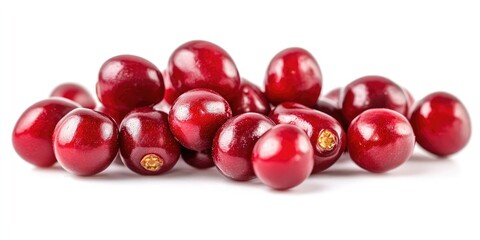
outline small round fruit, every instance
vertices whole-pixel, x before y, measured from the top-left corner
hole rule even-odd
[[[271,61],[268,67],[265,82],[265,91],[267,99],[274,105],[289,101],[299,103],[312,108],[315,104],[320,94],[322,85],[322,76],[320,68],[313,56],[307,51],[301,48],[288,48],[277,54]]]
[[[267,131],[275,125],[273,121],[263,115],[256,113],[245,113],[230,119],[219,129],[213,142],[212,151],[213,159],[218,170],[225,176],[233,180],[242,181],[246,181],[254,178],[255,176],[251,161],[251,156],[253,148],[257,140]]]
[[[124,119],[120,126],[120,151],[123,163],[131,170],[137,174],[146,175],[158,175],[168,171],[177,163],[180,155],[180,146],[175,139],[169,129],[168,122],[168,115],[163,112],[156,111],[151,107],[145,107],[131,111]]]
[[[375,173],[382,173],[394,169],[402,164],[410,158],[414,149],[415,141],[415,137],[411,126],[405,116],[395,111],[387,109],[372,109],[363,112],[353,120],[348,130],[348,149],[352,160],[359,166],[368,171]]]
[[[268,115],[270,111],[270,105],[263,92],[256,86],[252,83],[242,78],[242,83],[241,83],[239,92],[233,99],[229,101],[231,107],[234,115],[239,115],[244,113],[253,112],[259,113],[264,115]]]
[[[53,149],[52,140],[52,136],[56,125],[61,118],[74,109],[81,106],[76,103],[64,98],[53,97],[48,99],[37,102],[25,110],[17,121],[12,134],[12,140],[13,146],[18,155],[28,162],[38,167],[48,167],[54,164],[56,160]]]
[[[93,109],[96,107],[96,103],[94,99],[90,93],[82,86],[78,84],[72,83],[65,83],[56,87],[52,92],[50,96],[53,97],[61,97],[66,98],[75,102],[79,104],[83,107]]]
[[[181,151],[181,155],[184,161],[189,165],[195,168],[200,169],[206,169],[215,166],[210,150],[200,151],[195,151],[182,147]]]
[[[416,136],[417,141],[422,148],[436,155],[443,157],[456,153],[466,146],[471,136],[471,121],[468,113],[465,107],[458,98],[448,93],[442,92],[436,92],[427,96],[418,102],[413,112],[410,120]]]
[[[303,182],[311,173],[314,165],[313,158],[313,150],[308,137],[304,131],[292,125],[286,124],[280,124],[267,131],[256,143],[252,152],[252,163],[255,174],[263,183],[272,188],[279,190],[285,190],[296,186]]]
[[[357,116],[364,111],[373,108],[385,108],[393,110],[407,116],[408,112],[408,104],[406,96],[402,88],[387,78],[379,76],[366,76],[353,81],[344,88],[340,98],[341,102],[342,111],[346,121],[349,123]]]
[[[240,77],[236,66],[234,62],[227,52],[220,47],[212,43],[205,41],[196,40],[185,43],[177,48],[170,57],[166,73],[170,79],[173,86],[181,93],[198,88],[204,88],[212,90],[218,93],[229,101],[237,93],[240,85]]]
[[[158,103],[162,100],[164,92],[164,86],[162,74],[152,63],[143,58],[131,55],[121,55],[109,59],[101,67],[98,80],[96,87],[98,97],[100,101],[105,107],[125,112],[127,112],[135,108]]]
[[[176,139],[186,148],[197,151],[208,150],[211,146],[217,130],[232,116],[232,112],[228,103],[225,99],[216,92],[206,89],[193,89],[179,96],[172,107],[169,114],[169,125],[172,132]]]
[[[101,172],[109,166],[115,158],[118,152],[118,129],[114,121],[109,117],[103,114],[90,109],[80,108],[72,111],[66,115],[58,122],[53,135],[53,143],[55,155],[61,166],[67,171],[80,176],[89,176],[97,174]]]
[[[314,151],[314,165],[312,173],[318,173],[327,169],[333,165],[341,156],[345,150],[346,146],[346,135],[341,124],[332,117],[324,113],[304,107],[305,106],[299,104],[286,102],[279,105],[270,113],[269,117],[277,124],[291,124],[296,126],[305,131],[310,139],[311,145]]]

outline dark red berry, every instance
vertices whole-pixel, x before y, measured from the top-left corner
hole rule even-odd
[[[411,126],[405,116],[402,115],[395,111],[388,109],[372,109],[363,112],[352,121],[348,130],[348,148],[351,158],[357,165],[370,172],[379,173],[385,172],[393,169],[399,166],[409,159],[414,149],[415,141],[415,137]]]
[[[341,102],[342,111],[346,121],[349,123],[357,116],[365,110],[375,108],[385,108],[393,110],[407,116],[408,106],[407,99],[402,88],[389,79],[379,76],[366,76],[356,80],[349,84],[344,88],[340,98]]]
[[[265,82],[265,91],[267,99],[274,105],[289,101],[299,103],[310,107],[314,106],[320,94],[322,85],[322,76],[320,68],[313,56],[306,50],[299,48],[288,48],[277,54],[271,61],[268,67]]]
[[[337,87],[339,88],[334,88],[334,89],[330,91],[321,98],[329,100],[333,103],[331,104],[333,104],[338,106],[341,90],[341,88]]]
[[[267,131],[275,125],[273,121],[263,115],[256,113],[245,113],[230,119],[219,129],[213,142],[212,151],[213,159],[216,166],[223,175],[231,179],[239,181],[246,181],[255,177],[251,161],[251,156],[253,148],[257,140]]]
[[[256,86],[252,83],[242,78],[242,83],[241,83],[239,92],[233,99],[229,101],[231,107],[234,115],[239,115],[243,113],[254,112],[259,113],[264,115],[268,115],[270,111],[270,105],[263,92]]]
[[[344,151],[346,146],[346,135],[340,123],[330,116],[324,113],[315,110],[309,109],[299,104],[286,102],[277,106],[270,115],[270,117],[276,124],[291,124],[296,126],[305,131],[310,139],[311,146],[313,147],[314,153],[314,162],[313,173],[317,173],[325,170],[331,166],[340,158]]]
[[[106,107],[100,104],[95,108],[95,111],[97,111],[106,115],[110,117],[114,120],[117,125],[117,126],[121,123],[123,119],[129,111],[114,109],[110,108],[106,108]]]
[[[197,151],[202,151],[210,148],[216,132],[232,115],[230,107],[227,101],[216,92],[206,89],[193,89],[179,96],[175,102],[169,114],[169,123],[171,131],[175,137],[184,147]]]
[[[184,161],[189,165],[198,169],[205,169],[210,168],[214,166],[214,162],[210,150],[200,151],[195,151],[182,147],[181,151],[181,155]]]
[[[313,149],[309,143],[309,139],[305,132],[297,127],[287,124],[280,124],[272,128],[259,138],[254,147],[252,153],[252,163],[255,174],[263,183],[272,188],[279,190],[285,190],[296,186],[303,182],[311,173],[313,168]]]
[[[144,107],[132,111],[124,118],[120,126],[120,151],[123,163],[131,170],[138,174],[145,175],[158,175],[168,171],[175,165],[179,158],[180,154],[180,146],[176,141],[169,128],[168,123],[168,116],[166,113],[157,111],[150,107]]]
[[[105,107],[125,112],[127,112],[135,108],[155,104],[161,101],[163,97],[164,91],[163,77],[159,70],[150,62],[140,57],[129,55],[121,55],[108,59],[102,66],[99,73],[99,77],[96,88],[98,97],[100,101]]]
[[[436,155],[444,157],[459,151],[467,145],[471,135],[471,121],[468,113],[461,101],[451,94],[443,92],[435,92],[425,97],[417,103],[410,120],[416,136],[417,142],[426,150]]]
[[[172,54],[169,60],[166,72],[170,79],[173,86],[181,93],[198,88],[205,88],[215,91],[221,95],[226,99],[230,100],[238,91],[240,84],[240,77],[236,66],[232,59],[227,52],[218,46],[210,42],[197,40],[188,42],[178,47]]]
[[[53,149],[52,140],[52,136],[56,125],[61,118],[74,109],[81,106],[76,103],[67,99],[54,97],[35,103],[24,111],[18,120],[13,130],[12,139],[13,146],[18,155],[28,162],[39,167],[48,167],[54,164],[56,160]]]
[[[96,107],[96,103],[94,99],[90,93],[82,86],[78,84],[72,83],[65,83],[58,86],[52,91],[51,96],[54,97],[61,97],[66,98],[75,102],[79,104],[83,107],[93,109]]]
[[[58,122],[53,135],[53,143],[55,155],[61,166],[66,170],[74,174],[82,176],[88,176],[97,174],[101,172],[109,166],[115,158],[118,152],[118,129],[114,121],[110,118],[103,114],[90,109],[80,108],[72,111],[66,115]]]

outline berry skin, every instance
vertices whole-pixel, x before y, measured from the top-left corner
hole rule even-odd
[[[83,107],[93,109],[96,107],[96,103],[94,99],[90,93],[82,86],[78,84],[72,83],[65,83],[56,87],[52,92],[50,96],[53,97],[61,97],[66,98],[73,101],[77,103]]]
[[[210,150],[200,151],[202,152],[195,151],[182,147],[181,151],[181,155],[184,161],[189,165],[195,168],[200,169],[206,169],[215,166]]]
[[[416,136],[417,141],[422,148],[438,156],[444,157],[455,153],[466,147],[471,135],[471,121],[468,113],[464,105],[454,96],[444,92],[436,92],[427,96],[418,102],[412,113],[410,120]]]
[[[163,100],[161,101],[165,101],[171,105],[173,105],[174,101],[177,99],[180,94],[180,92],[175,88],[173,86],[168,74],[165,69],[162,75],[163,75],[164,85],[165,88]]]
[[[53,143],[55,155],[58,161],[63,168],[69,172],[81,176],[89,176],[97,174],[101,172],[109,166],[115,158],[118,152],[118,129],[114,121],[109,117],[103,114],[90,109],[82,108],[77,108],[66,115],[58,122],[53,135]]]
[[[345,120],[349,123],[357,116],[365,110],[376,108],[387,108],[398,112],[406,116],[408,115],[408,104],[406,96],[402,88],[389,79],[379,76],[365,76],[352,82],[345,87],[340,97],[341,102],[340,103]]]
[[[129,111],[119,110],[110,108],[106,108],[106,107],[100,104],[95,108],[95,111],[102,113],[108,116],[114,120],[117,125],[117,126],[122,122],[123,118],[127,115]]]
[[[314,109],[324,113],[336,119],[342,126],[345,131],[349,130],[348,129],[348,125],[345,120],[343,116],[342,111],[333,101],[325,98],[326,99],[319,99],[316,104],[314,108]]]
[[[96,84],[97,95],[101,103],[107,108],[123,112],[128,112],[135,108],[158,103],[162,100],[164,93],[164,86],[162,74],[152,63],[143,58],[131,55],[121,55],[108,59],[102,66],[100,70],[97,85]]]
[[[277,54],[271,61],[268,67],[265,82],[265,94],[270,103],[277,105],[283,102],[296,102],[309,107],[313,107],[320,95],[322,84],[322,76],[320,68],[312,55],[307,51],[301,48],[288,48]]]
[[[56,125],[61,118],[74,109],[81,106],[76,103],[64,98],[53,97],[48,99],[37,102],[24,111],[17,121],[12,134],[12,140],[13,146],[18,155],[28,162],[38,167],[48,167],[52,165],[57,161],[54,154],[52,142],[52,136]]]
[[[302,183],[310,174],[313,168],[313,150],[308,137],[304,131],[292,125],[286,124],[280,124],[275,126],[265,133],[256,143],[252,152],[252,163],[255,174],[264,184],[274,189],[281,190],[292,188]]]
[[[132,111],[124,118],[120,126],[120,152],[124,165],[134,172],[141,175],[158,175],[169,171],[178,161],[180,154],[180,146],[170,131],[168,124],[168,115],[163,112],[156,111],[151,107],[143,107]]]
[[[241,82],[239,93],[233,99],[229,101],[231,107],[234,115],[236,116],[244,113],[253,112],[259,113],[264,115],[268,115],[270,111],[270,105],[263,92],[256,86],[252,83],[242,78],[242,84]]]
[[[197,40],[185,43],[177,48],[170,57],[166,73],[170,79],[173,87],[182,93],[198,88],[204,88],[212,90],[218,93],[228,101],[237,94],[240,83],[240,77],[236,66],[232,59],[227,52],[220,47],[212,43],[205,41]]]
[[[206,89],[193,89],[179,96],[172,107],[169,114],[169,125],[172,132],[176,139],[186,148],[197,151],[203,151],[211,148],[213,139],[218,129],[232,116],[232,112],[227,101],[216,92]]]
[[[338,87],[330,91],[321,98],[324,99],[329,100],[336,106],[338,106],[340,94],[342,89]]]
[[[225,176],[233,180],[242,181],[246,181],[254,178],[255,176],[251,161],[252,150],[257,140],[267,131],[275,125],[273,121],[263,115],[256,113],[245,113],[230,119],[219,129],[213,142],[212,153],[215,164],[219,171]]]
[[[305,131],[310,140],[311,145],[314,151],[314,165],[312,173],[317,173],[326,170],[336,162],[341,156],[345,150],[346,146],[346,135],[341,124],[332,117],[326,114],[306,107],[297,103],[286,102],[279,105],[273,110],[269,116],[276,124],[291,124],[296,126]]]
[[[402,164],[410,158],[414,149],[415,141],[413,130],[406,117],[397,112],[387,109],[370,109],[362,113],[353,120],[348,130],[348,149],[352,160],[359,166],[368,171],[375,173],[382,173],[394,169]]]

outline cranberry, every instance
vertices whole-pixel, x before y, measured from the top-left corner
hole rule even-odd
[[[371,172],[378,173],[386,172],[399,166],[409,159],[414,149],[415,139],[412,128],[406,117],[390,109],[372,109],[363,112],[352,121],[348,130],[348,147],[351,158],[355,163],[364,169]]]
[[[314,57],[306,50],[299,48],[288,48],[277,54],[271,61],[268,67],[265,82],[265,92],[268,100],[275,105],[289,101],[300,103],[309,107],[313,107],[320,94],[322,85],[322,76],[321,71]]]
[[[255,177],[251,161],[251,156],[253,148],[256,142],[264,133],[275,125],[273,121],[263,115],[256,113],[246,113],[230,119],[219,129],[213,142],[212,150],[213,158],[216,166],[223,175],[231,179],[239,181],[246,181]]]
[[[24,111],[18,120],[14,128],[12,136],[12,141],[14,149],[23,159],[32,164],[39,167],[48,167],[54,164],[56,161],[54,154],[52,142],[52,136],[57,122],[65,115],[72,110],[81,106],[76,103],[67,99],[54,97],[37,102]]]
[[[102,66],[99,73],[99,78],[97,84],[97,95],[100,101],[105,107],[126,112],[137,107],[145,106],[157,103],[163,99],[164,90],[163,77],[159,70],[150,62],[140,57],[129,55],[121,55],[108,59]]]
[[[90,93],[83,87],[80,85],[73,83],[65,83],[58,86],[52,91],[51,96],[54,97],[61,97],[69,99],[79,104],[83,107],[93,109],[96,107],[96,103],[94,99]]]
[[[343,116],[342,111],[335,103],[328,99],[319,99],[316,104],[314,108],[315,109],[328,115],[336,119],[342,126],[345,131],[348,129],[348,125],[345,120]]]
[[[346,121],[349,123],[362,112],[368,109],[377,108],[385,108],[394,110],[406,116],[407,116],[408,106],[407,100],[402,88],[389,79],[379,76],[365,76],[354,81],[346,86],[343,91],[340,98],[341,100],[340,106],[342,106],[342,111]]]
[[[309,137],[314,151],[314,162],[313,173],[317,173],[323,171],[331,166],[340,158],[344,151],[346,146],[346,135],[340,123],[330,116],[321,112],[307,108],[299,104],[291,103],[288,102],[278,105],[270,115],[270,117],[276,124],[291,124],[296,126],[305,131]]]
[[[172,54],[169,60],[166,72],[170,79],[173,86],[181,93],[183,93],[189,90],[199,88],[206,88],[215,91],[224,97],[225,99],[230,100],[237,92],[240,85],[240,77],[236,66],[232,59],[227,52],[218,46],[210,42],[197,40],[188,42],[178,47]]]
[[[263,183],[272,188],[279,190],[285,190],[296,186],[303,182],[310,174],[313,168],[313,149],[309,143],[309,139],[305,132],[297,127],[287,124],[280,124],[272,128],[263,135],[255,144],[252,153],[252,163],[255,174]]]
[[[183,146],[192,150],[201,151],[205,150],[211,147],[216,131],[220,128],[222,124],[232,116],[232,112],[227,101],[214,91],[206,89],[193,89],[179,96],[175,102],[169,114],[169,122],[170,128],[174,136]]]
[[[242,84],[241,82],[239,93],[233,99],[229,101],[231,107],[234,115],[238,115],[249,112],[254,112],[259,113],[264,115],[268,115],[270,111],[270,105],[263,92],[256,86],[252,83],[242,78]]]
[[[341,91],[341,88],[337,87],[339,88],[335,88],[323,96],[323,98],[331,101],[334,105],[338,105],[339,100]]]
[[[112,118],[118,126],[122,121],[123,119],[129,111],[115,109],[109,108],[104,107],[106,106],[101,105],[97,105],[97,108],[96,106],[95,111],[97,111],[106,115]]]
[[[109,166],[115,158],[118,152],[118,129],[114,121],[110,118],[103,114],[90,109],[80,108],[72,111],[66,115],[58,122],[53,135],[53,143],[55,155],[63,168],[74,174],[82,176],[88,176],[98,174]]]
[[[163,100],[161,101],[165,101],[171,105],[173,105],[174,101],[177,99],[180,94],[180,92],[175,88],[173,86],[168,74],[165,69],[162,75],[163,75],[164,85],[165,88]]]
[[[125,117],[120,126],[120,150],[123,163],[131,170],[142,175],[158,175],[168,171],[175,165],[179,158],[180,154],[180,146],[176,141],[169,129],[168,122],[168,115],[163,112],[156,111],[151,107],[146,107],[134,110]]]
[[[206,169],[214,166],[214,163],[211,152],[209,149],[204,151],[195,151],[182,147],[181,151],[181,155],[184,161],[189,165],[198,169]]]
[[[457,152],[467,145],[471,135],[471,121],[468,113],[464,105],[453,95],[443,92],[436,92],[427,96],[418,102],[413,112],[410,120],[418,142],[424,149],[436,155],[444,157]]]

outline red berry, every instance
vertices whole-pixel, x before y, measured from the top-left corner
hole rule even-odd
[[[108,59],[102,66],[99,73],[99,78],[97,84],[97,95],[100,101],[105,107],[126,112],[135,108],[155,104],[161,101],[163,97],[164,91],[163,77],[159,70],[150,62],[140,57],[129,55],[121,55]]]
[[[393,169],[399,166],[409,159],[414,149],[415,139],[412,128],[405,116],[402,115],[397,112],[387,109],[372,109],[363,112],[352,121],[348,130],[348,148],[351,158],[357,165],[370,172],[379,173],[385,172]]]
[[[96,103],[94,99],[90,93],[83,87],[80,85],[73,83],[65,83],[58,86],[52,91],[51,96],[54,97],[61,97],[66,98],[75,102],[79,104],[83,107],[93,109],[96,107]]]
[[[375,108],[385,108],[393,110],[407,116],[408,106],[407,99],[402,88],[389,79],[379,76],[365,76],[354,81],[346,86],[343,91],[340,104],[345,120],[349,123],[357,116],[365,110]]]
[[[453,95],[443,92],[436,92],[427,96],[418,102],[413,112],[410,120],[416,136],[417,141],[423,148],[432,153],[439,156],[446,156],[458,152],[467,145],[471,135],[471,121],[468,113],[464,105]]]
[[[338,87],[330,91],[321,98],[323,98],[331,101],[333,104],[338,106],[339,98],[340,98],[341,88]]]
[[[207,89],[193,89],[179,96],[175,102],[169,114],[169,122],[170,128],[174,136],[183,146],[192,150],[201,151],[209,149],[211,145],[216,132],[222,125],[226,121],[232,116],[230,107],[226,100],[217,93]]]
[[[309,107],[313,107],[320,94],[322,85],[322,75],[319,66],[313,56],[307,51],[300,48],[288,48],[277,54],[271,61],[268,67],[265,82],[265,91],[267,99],[274,105],[289,101],[299,103]]]
[[[181,155],[184,161],[189,165],[198,169],[206,169],[214,166],[212,155],[209,150],[201,151],[195,151],[182,147],[181,151]]]
[[[131,170],[138,174],[145,175],[158,175],[168,171],[175,165],[179,158],[180,154],[180,146],[176,141],[169,128],[168,123],[168,115],[163,112],[154,111],[151,107],[144,107],[132,111],[125,117],[120,126],[120,150],[123,163]]]
[[[304,131],[292,125],[286,124],[280,124],[272,128],[263,135],[256,143],[252,152],[252,162],[254,171],[256,175],[263,183],[272,188],[279,190],[285,190],[296,186],[303,182],[311,173],[313,168],[313,150],[308,137]]]
[[[172,83],[166,70],[165,70],[162,75],[163,75],[164,85],[165,89],[164,96],[162,101],[165,101],[171,105],[173,104],[180,94],[180,93],[177,89],[173,87]]]
[[[74,174],[82,176],[88,176],[98,174],[109,166],[115,158],[118,152],[118,129],[115,123],[112,119],[105,115],[90,109],[80,108],[72,111],[66,115],[58,122],[53,135],[53,143],[55,155],[63,168]]]
[[[122,121],[123,119],[129,111],[115,109],[109,108],[104,107],[106,106],[101,105],[97,105],[97,108],[96,106],[95,111],[97,111],[106,115],[112,118],[118,126]]]
[[[52,140],[52,136],[56,125],[61,118],[74,109],[81,106],[76,103],[67,99],[54,97],[37,102],[24,111],[18,120],[14,128],[12,136],[12,141],[14,149],[23,159],[32,164],[39,167],[48,167],[54,164],[56,160],[53,149]]]
[[[197,40],[188,42],[178,47],[172,54],[169,60],[166,72],[170,79],[173,86],[181,93],[198,88],[206,88],[215,91],[221,95],[226,99],[231,99],[238,91],[240,84],[240,77],[236,66],[232,59],[225,50],[210,42]]]
[[[345,131],[348,129],[348,124],[345,120],[343,116],[342,111],[339,107],[330,100],[328,99],[319,99],[316,104],[314,108],[314,109],[324,113],[336,119],[342,126]]]
[[[229,101],[231,107],[234,115],[238,115],[249,112],[254,112],[259,113],[264,115],[268,115],[270,111],[270,105],[263,92],[256,86],[252,83],[242,78],[242,84],[241,82],[239,93],[233,99]]]
[[[231,179],[239,181],[246,181],[255,177],[251,161],[251,156],[253,148],[257,140],[267,131],[275,125],[273,121],[263,115],[256,113],[246,113],[230,119],[219,129],[213,142],[212,150],[213,158],[216,166],[223,175]]]
[[[330,116],[321,112],[309,109],[299,104],[286,102],[279,105],[274,109],[270,115],[270,117],[276,124],[291,124],[296,126],[305,131],[310,139],[311,145],[314,151],[314,162],[313,173],[317,173],[325,170],[331,166],[340,158],[344,151],[346,146],[346,135],[340,123]]]

